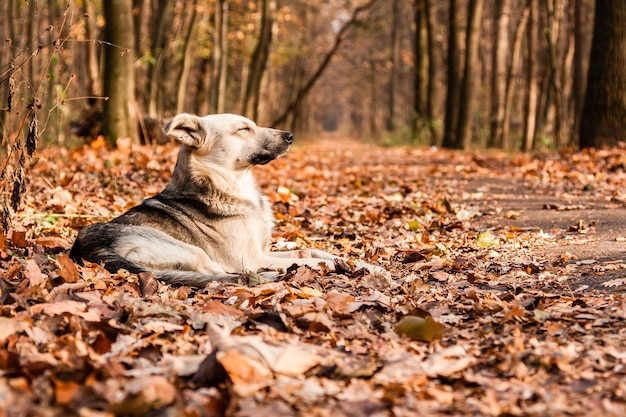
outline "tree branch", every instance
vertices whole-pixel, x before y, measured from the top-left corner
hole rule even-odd
[[[354,9],[349,20],[344,23],[335,36],[335,41],[332,47],[326,54],[316,70],[310,77],[302,88],[298,92],[294,100],[290,102],[286,109],[278,118],[273,121],[272,126],[276,126],[282,123],[297,109],[328,66],[332,58],[339,48],[345,39],[348,30],[358,22],[359,14],[371,8],[371,7],[380,0],[371,0],[366,3]]]

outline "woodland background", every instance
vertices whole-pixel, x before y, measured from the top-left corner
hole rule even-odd
[[[47,143],[65,144],[73,133],[94,138],[102,132],[113,142],[118,137],[154,137],[161,120],[181,111],[196,113],[232,112],[244,114],[264,125],[279,125],[303,134],[335,129],[360,138],[377,138],[387,142],[441,145],[450,148],[492,147],[529,150],[546,147],[615,145],[624,132],[625,6],[620,2],[583,0],[453,0],[444,2],[424,0],[315,1],[237,0],[198,0],[26,1],[10,0],[2,3],[0,35],[4,41],[0,50],[0,127],[5,146],[28,134],[25,126],[37,120],[37,131]],[[588,106],[584,111],[586,84],[590,76],[593,84]],[[596,9],[598,34],[589,72]],[[580,138],[581,119],[586,133]]]

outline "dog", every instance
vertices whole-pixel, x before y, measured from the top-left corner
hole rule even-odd
[[[310,249],[310,257],[302,257],[302,251],[270,251],[269,247],[274,220],[269,201],[258,189],[251,171],[252,166],[266,164],[285,154],[293,143],[293,133],[276,129],[260,127],[245,117],[233,114],[215,114],[202,117],[184,113],[175,116],[163,129],[164,133],[182,144],[171,180],[164,190],[109,222],[89,225],[80,231],[70,252],[70,257],[80,264],[84,261],[102,264],[108,271],[115,273],[122,269],[132,273],[149,272],[166,283],[194,286],[203,286],[212,281],[236,281],[245,273],[259,273],[270,280],[294,264],[318,268],[322,264],[331,271],[335,269],[335,261],[343,258],[318,250]],[[363,267],[373,273],[386,271],[382,268],[357,261],[357,267]]]

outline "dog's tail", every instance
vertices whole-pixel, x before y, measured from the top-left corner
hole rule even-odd
[[[195,271],[185,270],[162,270],[145,267],[130,261],[117,253],[112,247],[116,237],[110,224],[100,223],[91,225],[81,230],[70,251],[70,258],[79,264],[84,266],[84,261],[103,265],[106,270],[112,273],[116,273],[121,270],[125,270],[133,274],[146,273],[152,273],[155,277],[168,284],[178,284],[199,287],[203,287],[208,283],[214,281],[237,282],[242,275],[229,273],[211,275]]]

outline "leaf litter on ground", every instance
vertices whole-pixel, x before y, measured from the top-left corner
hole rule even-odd
[[[288,155],[256,171],[259,184],[273,202],[276,218],[274,248],[320,248],[350,259],[334,273],[301,267],[288,270],[278,281],[264,282],[252,273],[237,283],[212,283],[201,289],[164,285],[149,274],[109,273],[98,265],[76,266],[66,255],[78,230],[89,222],[109,220],[160,190],[169,179],[177,150],[176,146],[106,148],[39,149],[29,175],[23,210],[15,215],[13,234],[0,238],[0,416],[229,415],[375,416],[446,415],[626,415],[626,308],[624,290],[626,259],[599,251],[590,255],[579,250],[598,244],[603,220],[584,219],[585,209],[601,207],[607,215],[626,208],[626,151],[618,149],[538,155],[473,154],[433,149],[381,148],[338,139],[295,148]],[[383,265],[391,274],[369,274],[354,267],[357,259]],[[624,223],[614,225],[613,244],[624,249]],[[550,222],[532,224],[535,215]],[[525,203],[535,195],[537,205]],[[512,194],[520,199],[506,204]]]

